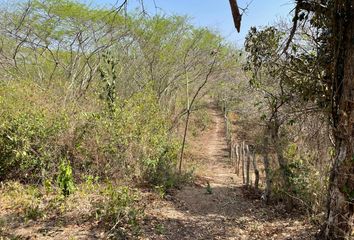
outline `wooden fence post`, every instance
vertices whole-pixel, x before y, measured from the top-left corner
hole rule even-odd
[[[240,150],[239,144],[236,144],[235,149],[234,148],[236,157],[235,168],[235,173],[239,176],[240,171],[239,167],[240,163],[240,157],[239,148]]]
[[[259,185],[259,172],[257,164],[256,153],[255,149],[253,152],[253,165],[255,176],[255,189],[257,189],[258,191]]]
[[[245,147],[246,151],[246,186],[249,186],[250,184],[250,159],[251,157],[249,145],[246,145],[246,149]]]
[[[232,164],[234,161],[234,155],[233,148],[234,146],[232,140],[230,146],[230,147],[229,151],[230,150],[229,156],[230,154],[230,160]]]
[[[242,154],[242,159],[241,157],[242,164],[241,162],[242,166],[242,174],[243,184],[245,184],[245,143],[243,140],[242,145],[242,152],[241,150]]]

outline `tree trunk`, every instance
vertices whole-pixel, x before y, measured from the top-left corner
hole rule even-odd
[[[278,123],[277,114],[278,113],[274,113],[275,117],[274,121],[270,123],[270,126],[272,143],[276,152],[276,154],[278,162],[280,168],[284,183],[285,183],[285,187],[288,187],[289,182],[288,178],[287,169],[287,163],[284,157],[283,152],[283,146],[282,141],[279,136],[279,134],[280,124]]]
[[[190,115],[191,113],[192,107],[201,90],[203,89],[207,82],[208,82],[209,78],[213,72],[214,67],[216,63],[216,56],[215,56],[212,63],[211,64],[209,70],[206,75],[204,80],[200,86],[198,88],[190,102],[188,96],[187,97],[188,105],[186,111],[187,109],[187,115],[186,119],[184,132],[182,144],[181,148],[181,152],[179,164],[179,172],[181,175],[182,169],[183,156],[184,152],[185,146],[188,129]],[[188,77],[187,75],[187,79],[188,81]]]
[[[187,113],[185,125],[183,139],[181,149],[181,151],[179,165],[179,173],[183,172],[182,171],[182,167],[183,157],[185,146],[186,140],[188,129],[190,115],[190,111],[188,108]]]
[[[334,104],[333,112],[334,132],[336,148],[336,156],[331,170],[329,190],[327,210],[327,218],[320,239],[330,240],[331,239],[350,239],[354,238],[353,232],[354,216],[353,218],[354,206],[354,65],[353,67],[354,59],[354,0],[347,0],[345,1],[335,1],[333,9],[333,24],[332,29],[336,36],[333,36],[332,42],[334,46],[333,86]]]

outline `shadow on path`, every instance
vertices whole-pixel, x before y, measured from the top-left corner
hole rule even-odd
[[[156,206],[148,211],[145,230],[147,239],[266,239],[307,239],[312,239],[309,232],[313,232],[312,226],[300,218],[293,218],[285,213],[281,214],[274,208],[263,204],[260,200],[251,200],[244,197],[242,190],[242,181],[239,176],[233,173],[233,167],[230,162],[225,133],[225,126],[223,116],[212,104],[208,110],[213,120],[213,127],[200,137],[197,143],[202,169],[198,174],[196,184],[192,186],[188,186],[170,196],[168,202],[155,202]],[[212,194],[207,194],[207,181],[211,187]]]

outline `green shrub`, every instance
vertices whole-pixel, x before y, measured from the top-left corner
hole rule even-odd
[[[67,125],[65,114],[61,114],[60,111],[52,112],[47,109],[43,104],[39,104],[40,97],[31,92],[36,92],[31,84],[21,83],[22,84],[4,85],[0,86],[0,159],[0,180],[9,179],[15,179],[31,181],[42,179],[44,172],[54,165],[57,153],[55,144],[56,138]],[[46,97],[43,91],[38,94],[44,94],[43,98]]]
[[[291,189],[283,190],[281,192],[287,191],[290,197],[291,197],[301,205],[309,212],[313,213],[317,213],[321,212],[324,205],[327,190],[326,189],[328,179],[326,178],[324,174],[321,175],[315,164],[316,161],[312,155],[308,153],[306,154],[299,151],[298,147],[294,142],[293,144],[289,144],[284,153],[284,155],[288,161],[287,172],[290,181]]]
[[[95,211],[96,218],[110,230],[110,237],[117,239],[125,238],[128,234],[132,234],[137,235],[139,232],[139,221],[142,216],[144,211],[141,207],[138,207],[139,196],[137,192],[127,187],[118,187],[111,184],[104,188],[101,194],[103,198],[100,202],[96,204]]]
[[[75,187],[72,173],[72,169],[69,161],[65,159],[62,159],[62,160],[59,167],[59,173],[57,179],[57,183],[62,194],[65,197],[69,196],[70,194],[74,192]]]
[[[155,182],[158,177],[165,179],[164,175],[175,167],[179,147],[169,133],[169,126],[164,112],[160,109],[156,95],[147,88],[143,91],[135,94],[128,99],[124,100],[116,99],[114,112],[111,109],[112,105],[98,113],[86,114],[84,122],[88,123],[77,128],[75,135],[81,136],[75,143],[77,152],[84,161],[81,165],[85,166],[86,173],[105,178],[130,178],[133,176],[137,176],[142,180],[149,182]]]
[[[158,98],[155,93],[149,86],[126,99],[115,98],[114,105],[108,105],[97,95],[91,96],[89,107],[85,105],[86,101],[73,104],[64,109],[55,109],[55,93],[38,90],[33,84],[24,82],[4,85],[0,92],[0,180],[13,179],[29,182],[44,181],[50,177],[48,173],[59,172],[58,183],[64,196],[70,195],[70,186],[74,179],[81,180],[81,176],[86,175],[98,176],[101,180],[112,179],[130,180],[134,178],[155,186],[161,186],[165,189],[175,186],[178,178],[174,171],[179,150],[179,146],[171,134],[168,116],[161,108]],[[73,180],[67,180],[65,175],[70,167],[77,174],[69,177]],[[72,165],[66,165],[59,160],[69,157]],[[54,98],[53,103],[47,100]]]

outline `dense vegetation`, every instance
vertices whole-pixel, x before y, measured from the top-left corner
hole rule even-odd
[[[106,196],[99,205],[97,217],[110,228],[127,216],[127,224],[133,217],[125,209],[136,200],[132,191],[124,186],[136,187],[140,185],[148,186],[162,193],[190,179],[191,173],[187,168],[182,172],[176,171],[177,163],[180,159],[181,144],[185,145],[184,128],[196,132],[207,127],[207,119],[202,108],[200,99],[206,92],[208,82],[233,75],[232,69],[239,64],[233,56],[236,50],[224,44],[222,38],[209,30],[193,27],[185,17],[175,16],[168,17],[160,16],[148,17],[137,12],[125,16],[124,11],[94,8],[71,0],[55,1],[19,1],[14,7],[4,6],[1,12],[1,30],[0,147],[0,182],[15,181],[56,192],[64,197],[68,197],[76,191],[86,191],[88,184],[99,184],[103,190],[102,196]],[[22,203],[25,218],[42,216],[46,209],[38,209],[42,201],[39,197],[35,203]],[[27,216],[28,208],[38,213]],[[19,190],[25,194],[28,190]],[[15,183],[14,191],[18,190]]]
[[[166,17],[158,16],[150,18],[133,14],[125,18],[118,13],[112,13],[108,10],[92,9],[87,6],[70,1],[33,1],[2,12],[2,56],[3,60],[1,98],[1,157],[1,179],[15,179],[27,182],[43,181],[59,169],[59,162],[68,161],[74,170],[75,178],[81,178],[80,174],[87,174],[104,178],[118,178],[135,176],[150,183],[158,184],[163,180],[159,174],[170,174],[176,163],[176,155],[180,148],[176,138],[176,130],[186,112],[190,110],[190,103],[200,85],[211,76],[215,82],[223,73],[222,68],[235,65],[236,61],[228,57],[233,50],[226,46],[222,46],[222,39],[208,30],[192,28],[184,17]],[[217,48],[219,52],[217,56],[211,55]]]
[[[206,29],[193,27],[185,16],[149,16],[139,12],[124,13],[124,5],[111,9],[93,7],[71,0],[31,0],[2,6],[0,16],[0,177],[2,191],[20,213],[20,217],[25,221],[43,218],[49,213],[64,214],[81,200],[92,202],[88,216],[100,222],[110,237],[118,239],[139,235],[139,223],[144,213],[138,189],[147,188],[163,196],[171,189],[178,188],[192,180],[193,174],[189,163],[192,158],[188,148],[188,139],[201,133],[210,123],[206,105],[216,102],[225,115],[227,126],[227,136],[231,148],[236,143],[244,141],[250,146],[255,160],[259,158],[261,198],[268,204],[286,204],[288,212],[295,208],[309,217],[316,226],[327,220],[320,237],[327,239],[345,239],[351,237],[353,222],[353,114],[352,73],[353,47],[349,40],[354,28],[349,22],[353,15],[350,1],[323,1],[325,5],[297,1],[292,27],[282,22],[272,26],[250,29],[242,51],[227,44],[218,34]],[[343,39],[333,36],[335,30]],[[332,197],[334,193],[339,196],[335,201]],[[3,232],[0,220],[0,237]]]
[[[296,0],[295,4],[293,22],[288,35],[284,24],[259,30],[251,28],[245,43],[245,49],[248,53],[246,68],[251,74],[250,83],[266,100],[259,105],[266,109],[265,114],[261,117],[265,122],[263,141],[260,147],[263,154],[267,183],[265,194],[267,199],[272,186],[272,170],[270,166],[268,156],[270,146],[276,157],[283,188],[287,196],[299,200],[294,194],[298,195],[300,190],[300,201],[309,194],[303,194],[310,188],[309,193],[319,196],[315,191],[321,188],[328,178],[326,202],[319,205],[326,206],[325,220],[318,239],[350,239],[353,235],[353,179],[353,128],[354,124],[353,115],[353,46],[353,1],[340,0],[316,1]],[[236,26],[238,25],[237,12],[233,10]],[[306,141],[318,142],[317,147]],[[310,141],[309,136],[317,138]],[[311,179],[315,175],[323,176]],[[328,174],[325,169],[330,169]],[[301,131],[305,137],[301,137]],[[315,187],[311,189],[313,182]],[[295,128],[296,132],[292,133]],[[319,174],[315,173],[320,170]]]

